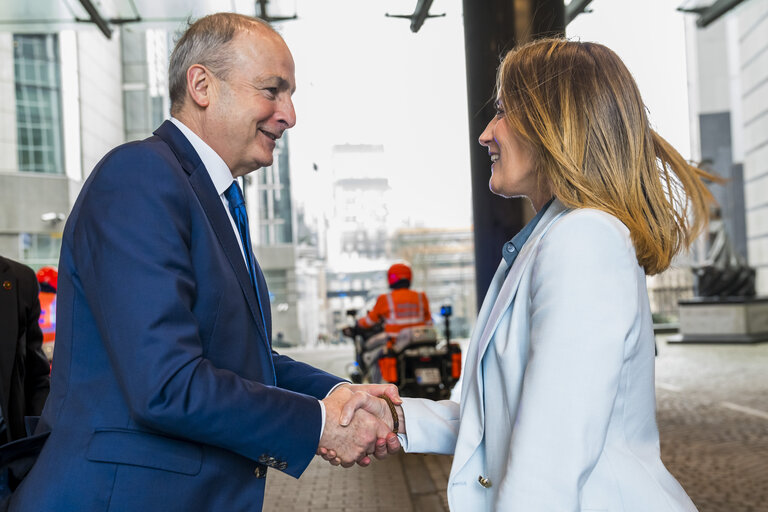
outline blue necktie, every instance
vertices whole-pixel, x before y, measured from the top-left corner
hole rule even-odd
[[[257,283],[256,270],[256,263],[253,254],[250,235],[247,215],[243,195],[240,187],[236,179],[230,187],[226,190],[224,194],[229,204],[229,208],[240,236],[247,262],[248,273],[256,295],[263,325],[265,329],[265,338],[269,343],[269,338],[267,335],[262,304]]]

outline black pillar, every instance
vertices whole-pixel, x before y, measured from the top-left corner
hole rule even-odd
[[[504,199],[491,193],[488,187],[491,163],[486,148],[480,146],[477,140],[494,113],[494,94],[496,70],[504,54],[515,46],[518,38],[537,37],[564,33],[565,8],[562,0],[463,0],[468,106],[475,256],[477,305],[480,306],[500,260],[502,245],[521,229],[532,215],[528,199]]]

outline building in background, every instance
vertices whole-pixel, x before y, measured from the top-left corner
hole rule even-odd
[[[123,106],[121,95],[120,36],[107,41],[99,32],[66,30],[52,33],[28,34],[0,33],[0,90],[6,100],[0,108],[0,253],[36,268],[58,264],[63,226],[85,178],[92,168],[107,151],[124,141]]]
[[[768,295],[768,3],[763,0],[745,0],[736,6],[704,28],[696,26],[697,17],[692,15],[687,22],[686,31],[693,158],[729,180],[725,185],[712,185],[712,190],[720,204],[724,224],[735,251],[746,258],[749,264],[757,270],[757,290],[760,295]],[[689,1],[682,4],[685,9],[711,6],[712,2]]]
[[[359,318],[371,309],[379,295],[388,291],[388,284],[386,274],[386,269],[374,268],[367,270],[359,268],[350,272],[327,270],[327,285],[328,339],[335,340],[341,340],[340,330],[344,327],[352,325],[353,321],[347,313],[353,309],[356,313],[355,318]],[[377,263],[371,267],[378,267]]]
[[[316,235],[298,216],[291,192],[291,172],[289,156],[289,133],[285,133],[277,142],[273,165],[259,170],[246,176],[244,188],[255,252],[270,290],[273,343],[287,345],[314,344],[327,332],[327,316],[323,314],[326,301],[325,286],[325,264]]]
[[[471,229],[458,229],[402,228],[395,231],[392,240],[392,253],[395,258],[405,260],[411,265],[413,273],[412,288],[426,292],[435,322],[441,323],[440,308],[444,305],[451,305],[453,312],[451,327],[452,337],[468,337],[476,315],[474,251],[474,237]]]
[[[327,246],[329,266],[334,270],[352,270],[356,260],[362,260],[366,262],[378,261],[385,266],[388,253],[387,245],[389,225],[389,183],[386,177],[384,146],[379,144],[343,144],[332,147],[331,165],[332,169],[332,195],[329,213],[327,236]]]
[[[356,309],[362,315],[379,294],[387,290],[386,271],[390,264],[389,233],[390,188],[386,170],[384,146],[380,144],[343,144],[333,146],[331,157],[331,196],[327,211],[325,247],[327,255],[327,320],[330,330],[327,334],[332,338],[338,337],[338,329],[348,324],[347,310]]]

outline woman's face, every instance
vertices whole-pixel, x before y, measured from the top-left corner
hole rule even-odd
[[[540,190],[537,176],[535,172],[536,164],[533,151],[525,141],[511,129],[499,102],[497,98],[497,114],[492,118],[479,138],[480,144],[488,148],[492,163],[489,187],[492,192],[503,197],[526,196],[533,202],[534,208],[538,211],[552,195]]]

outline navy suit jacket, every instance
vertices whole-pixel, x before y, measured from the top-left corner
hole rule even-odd
[[[104,157],[86,182],[65,227],[59,271],[57,338],[50,395],[37,432],[51,432],[35,466],[14,495],[11,511],[260,511],[263,499],[266,465],[298,478],[315,454],[321,429],[321,410],[318,401],[341,379],[272,351],[269,302],[263,301],[266,327],[262,323],[259,307],[235,233],[207,171],[189,142],[168,120],[149,139],[120,146]],[[259,296],[268,297],[267,286],[259,269]]]

